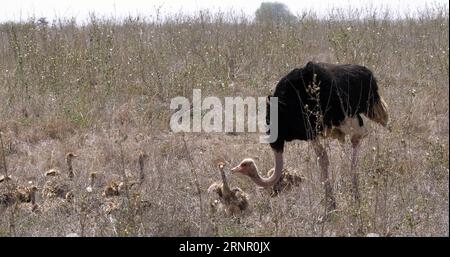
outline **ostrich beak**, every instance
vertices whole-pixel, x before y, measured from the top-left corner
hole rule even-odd
[[[240,170],[240,166],[239,165],[237,166],[232,168],[231,171],[233,173],[235,173],[239,171]]]

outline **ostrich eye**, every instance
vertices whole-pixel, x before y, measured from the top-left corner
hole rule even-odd
[[[246,167],[247,165],[248,164],[244,163],[240,165],[243,167]]]

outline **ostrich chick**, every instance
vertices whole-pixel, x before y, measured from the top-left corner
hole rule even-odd
[[[116,181],[112,181],[108,183],[108,184],[104,189],[102,195],[105,197],[119,196],[119,183],[115,182]]]
[[[274,197],[278,195],[282,192],[291,190],[294,187],[299,186],[301,182],[302,182],[306,179],[303,175],[299,174],[294,170],[289,170],[285,168],[282,173],[280,180],[273,186],[271,188],[271,196]],[[271,176],[274,171],[274,167],[267,172],[267,176]],[[250,166],[256,167],[256,165],[252,165]]]
[[[22,190],[17,189],[18,196],[18,200],[24,204],[23,208],[29,211],[36,213],[40,213],[39,206],[36,202],[36,193],[39,189],[37,187],[33,185],[22,189]]]
[[[73,152],[67,153],[65,158],[67,166],[67,173],[69,180],[60,176],[60,172],[56,169],[51,169],[44,174],[49,178],[43,186],[42,195],[47,198],[52,198],[57,197],[65,199],[70,200],[73,195],[71,192],[71,186],[72,182],[71,181],[74,177],[73,167],[72,166],[72,162],[73,158],[78,157]]]
[[[222,182],[215,182],[208,188],[208,192],[211,196],[216,195],[215,199],[211,197],[210,205],[212,212],[222,212],[229,216],[235,216],[240,214],[247,210],[249,205],[248,202],[248,195],[241,189],[237,187],[230,189],[227,180],[226,176],[223,170],[224,166],[224,163],[219,163],[219,168],[222,178]]]
[[[16,186],[13,181],[10,178],[6,177],[1,181],[0,186],[0,207],[6,207],[10,206],[15,203],[17,199],[16,196],[17,196],[16,191]]]
[[[58,176],[60,175],[60,171],[56,169],[52,168],[54,169],[51,169],[45,172],[45,176],[48,177],[53,177]]]
[[[36,186],[30,186],[28,187],[11,185],[11,187],[7,188],[0,189],[0,205],[8,207],[14,204],[23,204],[30,203],[30,210],[34,212],[37,211],[38,204],[37,206],[35,199],[35,194],[37,190],[38,190]]]
[[[78,156],[71,152],[70,152],[66,154],[66,162],[68,169],[68,175],[70,179],[72,179],[74,178],[74,174],[72,164],[73,157],[74,158]]]
[[[57,198],[55,197],[64,198],[64,200],[70,191],[70,187],[68,183],[59,177],[55,177],[47,181],[46,182],[43,187],[42,191],[42,195],[47,198]]]

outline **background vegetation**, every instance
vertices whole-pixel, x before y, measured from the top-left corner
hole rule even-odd
[[[72,20],[59,20],[48,23],[44,19],[0,24],[0,122],[7,168],[18,184],[26,185],[30,180],[41,188],[45,180],[43,173],[53,167],[65,168],[63,155],[71,150],[80,156],[73,161],[76,175],[74,190],[75,201],[66,208],[43,208],[41,213],[33,213],[26,209],[0,208],[0,235],[33,236],[63,236],[72,232],[85,236],[321,236],[363,235],[371,232],[386,236],[448,236],[449,232],[449,86],[449,17],[447,8],[437,7],[422,12],[415,18],[396,19],[386,10],[335,10],[324,20],[311,13],[300,14],[288,22],[255,22],[237,13],[213,13],[201,11],[192,16],[179,15],[151,20],[141,17],[133,17],[120,21],[92,16],[86,24],[78,25]],[[238,219],[209,214],[206,190],[212,182],[221,179],[214,160],[225,159],[229,168],[245,157],[254,157],[263,172],[273,166],[270,147],[259,143],[257,134],[174,134],[169,131],[170,98],[181,95],[192,98],[192,88],[201,88],[203,96],[265,96],[281,77],[294,68],[303,66],[310,60],[338,63],[355,63],[369,67],[378,79],[381,93],[388,104],[391,121],[388,130],[371,124],[371,133],[363,143],[359,164],[362,204],[359,211],[351,204],[349,186],[350,144],[328,143],[333,182],[339,210],[329,221],[321,222],[323,189],[319,181],[319,168],[310,145],[299,141],[288,144],[286,151],[287,166],[303,173],[307,179],[300,187],[274,198],[259,190],[248,179],[229,175],[232,185],[240,187],[251,196],[251,213]],[[140,210],[133,197],[124,198],[124,207],[112,216],[104,213],[98,205],[86,205],[103,199],[99,193],[87,196],[88,173],[94,171],[104,175],[106,181],[120,178],[123,170],[138,174],[137,153],[142,150],[149,155],[145,165],[146,181],[139,191],[141,197],[152,204],[148,209]],[[38,204],[44,200],[38,193]],[[126,134],[127,140],[118,142]]]

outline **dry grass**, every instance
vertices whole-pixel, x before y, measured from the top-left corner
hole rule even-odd
[[[448,92],[449,60],[449,28],[448,9],[438,8],[422,13],[418,19],[392,20],[388,14],[383,18],[357,19],[358,13],[345,14],[348,20],[337,14],[324,21],[307,14],[299,23],[290,26],[258,25],[234,14],[211,14],[203,11],[194,17],[176,16],[164,21],[146,21],[141,16],[120,22],[92,17],[86,25],[78,26],[72,21],[58,21],[48,26],[36,22],[0,24],[0,129],[3,134],[4,152],[8,171],[21,185],[30,180],[41,188],[45,180],[43,173],[54,166],[65,170],[64,154],[72,150],[79,156],[75,161],[74,203],[47,202],[40,213],[32,213],[23,208],[7,208],[0,216],[0,235],[31,236],[63,236],[73,232],[86,236],[334,236],[361,235],[371,232],[386,236],[449,236],[449,96]],[[332,142],[328,143],[334,189],[340,211],[325,222],[319,222],[325,208],[322,203],[323,189],[319,182],[319,170],[312,147],[304,142],[291,142],[286,149],[287,166],[303,172],[307,179],[300,187],[274,198],[259,190],[247,179],[230,176],[231,182],[250,194],[251,214],[237,219],[212,216],[208,213],[206,188],[221,178],[213,160],[224,159],[234,166],[245,157],[255,158],[260,168],[265,171],[272,167],[271,147],[259,143],[257,134],[174,134],[169,131],[170,98],[180,95],[192,97],[192,88],[201,88],[203,95],[228,96],[265,96],[278,80],[293,68],[303,66],[309,60],[360,64],[369,67],[377,76],[381,92],[389,106],[391,120],[389,130],[371,124],[371,133],[363,143],[359,165],[362,204],[358,213],[351,202],[349,187],[350,146]],[[116,200],[121,207],[110,215],[104,212],[100,193],[92,195],[85,192],[90,172],[103,173],[105,181],[123,178],[123,172],[139,174],[138,155],[141,150],[149,155],[146,164],[146,180],[138,190]],[[142,199],[150,201],[151,207],[143,208]],[[37,203],[44,204],[44,199],[38,194]]]

